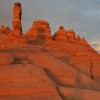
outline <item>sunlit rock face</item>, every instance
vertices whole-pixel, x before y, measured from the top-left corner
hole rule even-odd
[[[22,33],[22,25],[21,25],[22,11],[21,4],[18,2],[17,1],[14,5],[13,12],[13,19],[12,23],[13,29],[9,34],[8,36],[9,40],[14,41],[12,42],[23,43],[27,43],[27,41]]]
[[[78,34],[76,38],[77,41],[81,41],[81,38]]]
[[[43,20],[37,20],[35,21],[34,21],[31,27],[28,32],[26,32],[25,36],[29,39],[35,40],[40,39],[44,39],[42,40],[46,39],[44,40],[51,39],[51,30],[48,22],[47,22]]]
[[[69,40],[73,40],[71,41],[75,40],[76,35],[74,31],[72,30],[68,30],[67,29],[66,34]]]
[[[89,45],[85,38],[83,36],[82,38],[78,35],[77,34],[76,41],[79,43]]]
[[[33,24],[32,26],[26,34],[20,34],[22,33],[21,22],[21,4],[19,3],[15,3],[14,7],[14,11],[13,30],[12,30],[8,27],[1,26],[0,29],[0,100],[100,100],[100,54],[97,53],[88,43],[85,39],[86,38],[82,38],[78,35],[77,37],[73,30],[69,30],[65,31],[64,27],[60,26],[57,32],[55,32],[54,36],[51,36],[51,30],[48,22],[41,20],[36,20]],[[25,42],[28,41],[27,43]]]
[[[0,34],[4,34],[8,35],[12,30],[8,27],[6,27],[2,25],[1,27],[0,25]]]
[[[21,4],[19,2],[17,2],[14,4],[13,13],[13,21],[12,21],[14,33],[16,35],[18,35],[22,33],[22,29],[21,20],[22,15],[21,17],[22,13],[22,11]]]
[[[55,32],[54,36],[53,36],[55,41],[67,41],[68,39],[66,33],[66,32],[63,26],[60,26],[57,32]]]

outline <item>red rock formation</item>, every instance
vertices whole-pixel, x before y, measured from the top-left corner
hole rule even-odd
[[[87,41],[86,41],[84,37],[82,37],[82,40],[79,35],[77,35],[76,40],[78,43],[84,44],[88,44],[89,45]]]
[[[22,34],[22,30],[21,19],[22,15],[21,17],[22,13],[21,4],[18,2],[17,1],[14,5],[13,12],[13,22],[12,20],[13,27],[13,31],[11,31],[9,35],[8,36],[8,37],[11,41],[23,43],[27,43],[27,41],[23,35]]]
[[[100,54],[99,54],[95,51],[91,47],[83,37],[82,40],[78,34],[77,38],[73,30],[67,30],[67,33],[65,30],[61,25],[59,29],[56,33],[55,32],[54,38],[58,42],[50,41],[47,42],[43,45],[36,45],[36,46],[28,44],[29,45],[23,44],[21,45],[22,42],[26,42],[24,35],[20,34],[21,32],[21,23],[16,25],[14,22],[14,30],[9,33],[9,38],[15,42],[9,42],[8,36],[8,32],[5,32],[5,30],[9,30],[9,27],[5,28],[4,26],[0,27],[1,32],[0,33],[0,87],[0,100],[75,100],[100,100]],[[47,39],[51,39],[51,33],[50,28],[48,23],[44,21],[39,20],[34,22],[30,30],[27,32],[26,37],[33,40],[37,39],[41,40]],[[17,15],[13,15],[17,17],[21,19],[17,11],[19,12],[19,10],[16,10]],[[18,3],[14,5],[20,6],[20,4]],[[66,42],[61,42],[59,43],[58,41],[68,41]],[[35,41],[38,42],[40,41]]]
[[[82,36],[82,41],[85,42],[87,42],[85,38],[83,37]]]
[[[76,35],[74,31],[72,30],[68,30],[67,29],[66,34],[69,40],[73,40],[71,41],[75,40]]]
[[[81,41],[81,39],[79,35],[77,35],[76,39],[77,41]]]
[[[50,27],[48,22],[41,20],[35,20],[37,21],[33,22],[33,24],[31,28],[29,30],[25,35],[26,37],[33,40],[42,39],[51,39],[51,32]]]
[[[5,65],[12,64],[14,60],[14,59],[12,55],[8,53],[0,53],[0,67],[1,65]]]
[[[22,5],[18,2],[17,1],[14,5],[13,12],[13,20],[12,24],[13,24],[14,35],[19,36],[22,32],[21,18],[22,11],[21,6]]]
[[[12,30],[8,27],[4,27],[3,24],[0,28],[0,33],[7,34],[8,35]]]
[[[56,41],[67,41],[68,40],[66,34],[66,32],[63,26],[60,26],[58,31],[56,32],[55,32],[54,36],[53,36]]]
[[[96,91],[87,90],[85,89],[71,88],[64,87],[60,87],[59,89],[62,95],[63,94],[65,98],[65,100],[94,100],[95,97],[95,100],[99,100],[100,98],[100,93]]]

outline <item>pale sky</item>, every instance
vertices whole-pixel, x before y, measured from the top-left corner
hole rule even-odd
[[[12,28],[12,14],[13,4],[16,2],[20,2],[22,5],[22,20],[23,32],[25,33],[31,26],[33,21],[40,19],[45,20],[49,22],[51,29],[53,35],[54,33],[54,32],[58,30],[59,26],[62,25],[64,26],[66,30],[68,29],[72,29],[78,34],[82,37],[85,37],[89,43],[93,46],[99,51],[100,51],[100,0],[0,0],[0,25],[4,24],[2,25],[8,26]]]

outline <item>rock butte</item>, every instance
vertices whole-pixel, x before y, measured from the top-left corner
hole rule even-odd
[[[100,100],[100,54],[93,49],[84,38],[82,38],[78,35],[72,30],[65,30],[63,26],[60,26],[57,32],[52,36],[51,35],[51,30],[48,22],[42,20],[38,20],[34,21],[32,27],[24,34],[22,34],[21,16],[22,12],[21,8],[21,4],[17,2],[14,5],[12,27],[13,25],[13,30],[8,27],[1,26],[0,29],[0,100]]]

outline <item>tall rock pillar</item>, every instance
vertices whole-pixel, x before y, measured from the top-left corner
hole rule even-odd
[[[21,19],[22,12],[21,5],[19,2],[17,2],[14,4],[13,13],[13,20],[12,24],[13,24],[14,35],[17,36],[21,34],[22,34],[22,30]]]

